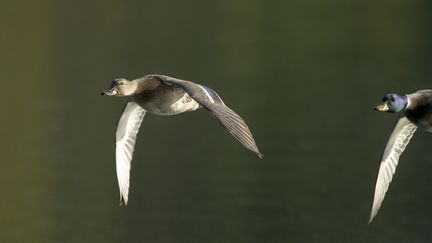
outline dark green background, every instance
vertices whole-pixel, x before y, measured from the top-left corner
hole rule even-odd
[[[28,1],[0,0],[1,143],[0,184],[0,242],[327,242],[432,242],[431,137],[424,132],[418,132],[404,155],[382,208],[373,224],[367,225],[381,151],[396,117],[373,112],[371,108],[388,92],[407,93],[431,87],[432,3],[426,0],[360,1],[332,0],[255,1],[237,0],[209,1],[58,1],[54,0]],[[136,78],[151,73],[161,73],[205,84],[218,91],[225,101],[247,121],[265,158],[261,160],[243,148],[204,111],[169,117],[149,115],[145,118],[137,142],[132,172],[130,202],[127,207],[119,207],[114,155],[114,128],[125,99],[102,97],[98,94],[116,77]]]

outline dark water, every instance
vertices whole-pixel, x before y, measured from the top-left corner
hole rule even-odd
[[[386,92],[406,93],[431,87],[432,5],[429,1],[271,1],[205,1],[4,1],[0,2],[2,102],[0,197],[0,242],[430,242],[432,238],[431,179],[429,175],[431,167],[430,134],[418,132],[404,155],[382,209],[373,224],[367,226],[380,154],[395,117],[390,115],[374,113],[371,109]],[[262,161],[241,147],[204,111],[170,117],[146,116],[140,133],[132,169],[130,205],[119,208],[114,156],[114,126],[125,99],[100,97],[99,93],[115,77],[136,78],[149,73],[161,73],[206,84],[219,92],[226,102],[248,122],[265,157]]]

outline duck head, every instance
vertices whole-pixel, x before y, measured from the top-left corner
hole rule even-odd
[[[118,78],[113,80],[109,88],[102,92],[101,95],[116,96],[129,96],[134,94],[136,90],[137,87],[136,82],[132,81],[122,78]]]
[[[388,94],[383,97],[383,103],[374,107],[374,111],[375,110],[382,112],[384,112],[395,113],[404,110],[407,105],[408,101],[406,96],[402,96],[397,94]]]

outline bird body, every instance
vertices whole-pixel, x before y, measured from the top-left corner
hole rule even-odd
[[[383,97],[383,103],[375,107],[375,110],[383,112],[395,113],[403,111],[404,115],[399,118],[388,140],[383,153],[380,164],[371,214],[369,222],[373,220],[380,208],[397,167],[400,156],[403,152],[413,136],[418,127],[428,132],[432,132],[432,90],[421,90],[414,93],[403,96],[395,94],[389,94]]]
[[[169,86],[161,84],[152,92],[147,94],[138,94],[132,97],[134,101],[148,112],[158,115],[174,115],[189,111],[194,111],[200,107],[199,103],[192,99],[185,91],[180,88],[173,86]],[[146,83],[146,80],[141,81]]]
[[[412,94],[407,95],[409,101],[405,110],[404,113],[408,120],[409,120],[420,128],[432,133],[432,90],[423,90]]]
[[[128,97],[128,100],[117,125],[116,134],[116,167],[117,175],[120,191],[120,201],[127,204],[128,200],[130,173],[130,168],[137,135],[142,121],[147,112],[159,115],[173,115],[196,110],[202,106],[232,135],[245,147],[255,153],[260,157],[263,157],[256,145],[253,137],[248,127],[241,117],[228,107],[224,103],[217,93],[213,90],[203,85],[162,75],[154,75],[147,75],[141,78],[133,80],[128,80],[121,78],[113,80],[110,87],[102,93],[102,95]]]

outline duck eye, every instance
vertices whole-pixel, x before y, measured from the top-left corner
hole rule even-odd
[[[123,85],[124,85],[124,82],[121,82],[118,84]]]
[[[395,98],[394,97],[390,97],[390,101],[393,102],[395,101]]]

